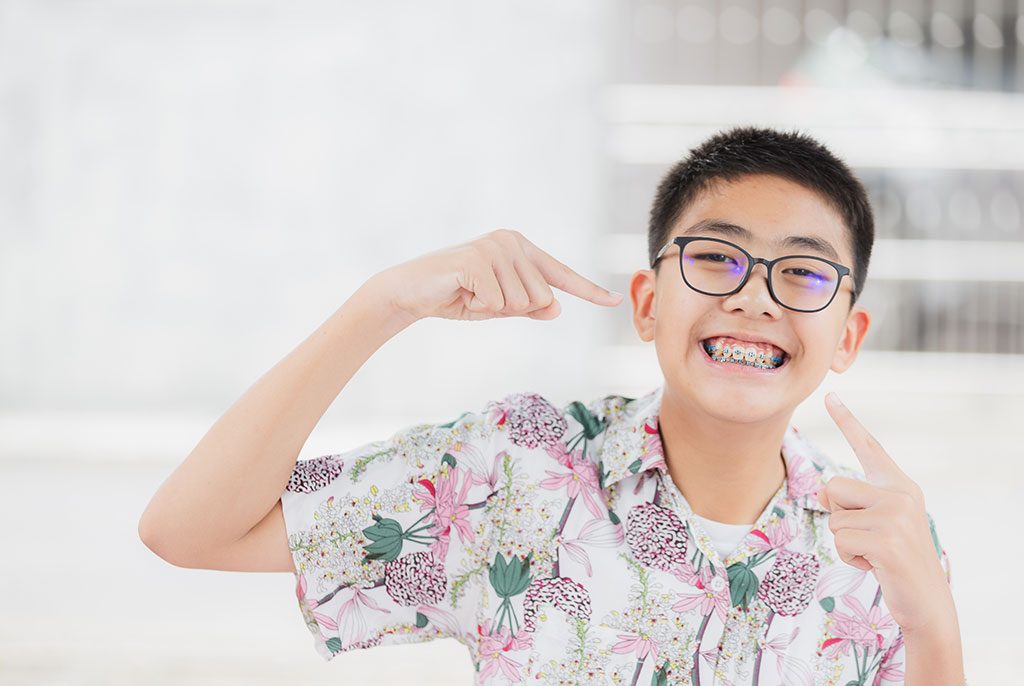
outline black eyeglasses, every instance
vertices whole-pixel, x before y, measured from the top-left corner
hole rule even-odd
[[[728,241],[715,238],[688,236],[678,236],[667,243],[658,252],[651,266],[653,268],[672,245],[680,245],[679,259],[680,271],[684,281],[690,288],[702,294],[721,296],[736,294],[745,286],[755,264],[764,263],[768,274],[768,288],[772,299],[782,307],[799,312],[817,312],[827,307],[834,299],[843,276],[853,277],[848,267],[818,256],[802,255],[783,256],[772,260],[753,256],[741,247]]]

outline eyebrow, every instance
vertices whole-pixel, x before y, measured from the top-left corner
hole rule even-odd
[[[753,233],[743,227],[724,220],[711,218],[703,220],[685,230],[682,235],[692,235],[700,233],[715,233],[733,238],[750,241],[754,239]],[[775,245],[779,247],[799,247],[814,250],[827,256],[836,261],[840,260],[838,253],[831,243],[824,239],[817,236],[792,235],[776,241]]]

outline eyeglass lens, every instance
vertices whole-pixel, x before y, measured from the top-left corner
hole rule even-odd
[[[839,275],[836,269],[826,261],[811,257],[790,257],[775,263],[772,268],[771,285],[778,300],[787,307],[803,310],[811,310],[824,307],[833,296],[838,286]],[[715,295],[726,294],[736,289],[747,272],[749,260],[744,253],[732,246],[721,242],[701,239],[687,243],[680,258],[684,280],[694,289]]]

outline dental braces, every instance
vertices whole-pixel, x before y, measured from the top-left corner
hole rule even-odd
[[[754,360],[747,360],[746,356],[738,359],[732,356],[732,348],[726,346],[721,351],[722,356],[721,360],[746,364],[749,366],[761,366],[756,363],[762,362],[766,359],[770,359],[775,365],[771,368],[776,368],[780,365],[784,358],[780,356],[774,356],[767,358],[763,352],[759,352]],[[713,355],[721,349],[716,345],[705,346],[709,353]]]

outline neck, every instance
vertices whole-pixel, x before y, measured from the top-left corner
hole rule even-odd
[[[788,416],[754,424],[738,424],[707,415],[674,394],[666,384],[663,391],[658,420],[665,458],[671,478],[695,513],[718,522],[736,524],[753,524],[786,479],[785,463],[781,455],[782,441],[789,422]]]

